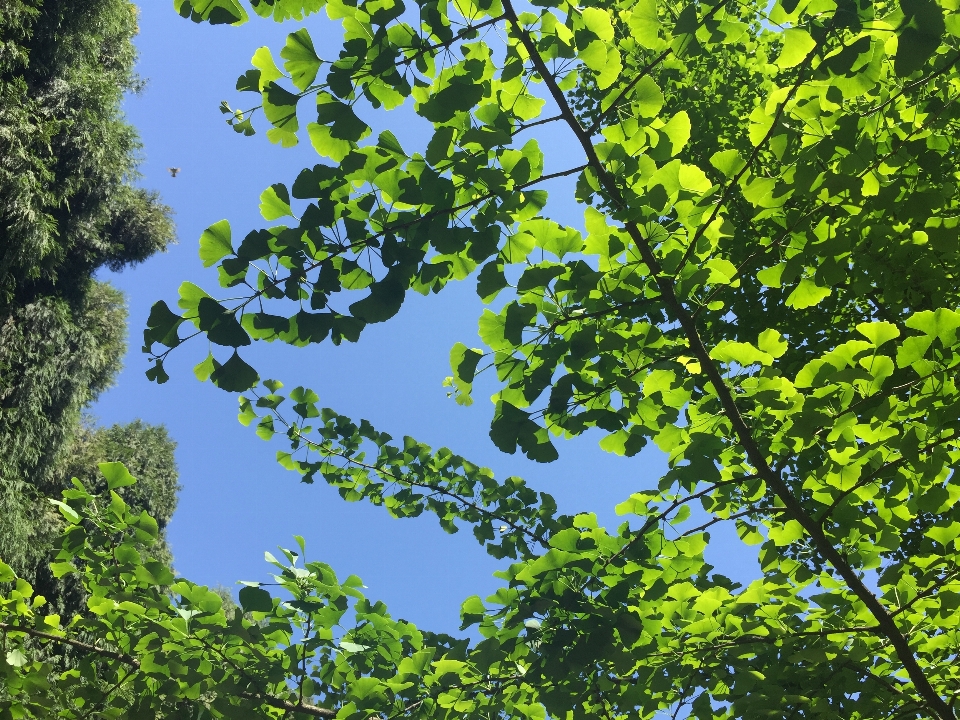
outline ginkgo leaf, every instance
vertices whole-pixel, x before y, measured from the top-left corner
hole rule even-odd
[[[207,228],[201,235],[199,255],[205,268],[215,264],[224,257],[233,253],[230,223],[226,220],[222,220]]]
[[[807,278],[803,278],[796,288],[789,295],[786,300],[787,305],[796,309],[802,309],[819,304],[822,300],[831,295],[831,288],[817,285],[813,280]]]

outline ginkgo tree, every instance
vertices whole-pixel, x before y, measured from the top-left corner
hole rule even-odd
[[[960,484],[952,471],[960,455],[960,312],[960,196],[958,186],[960,20],[956,0],[603,1],[518,0],[250,0],[174,0],[180,14],[197,22],[240,24],[252,15],[299,23],[282,49],[259,48],[236,86],[244,98],[221,106],[233,130],[317,156],[291,183],[271,185],[260,198],[266,227],[235,234],[226,220],[213,224],[200,238],[200,259],[218,272],[221,292],[183,283],[177,310],[157,302],[144,332],[152,379],[165,382],[164,358],[197,335],[212,349],[195,374],[240,397],[240,420],[264,438],[287,438],[278,459],[308,482],[325,480],[349,500],[369,500],[399,518],[434,513],[445,528],[469,527],[488,552],[505,561],[497,594],[462,603],[464,638],[433,634],[398,620],[299,546],[274,559],[277,593],[249,584],[230,613],[210,590],[171,576],[148,555],[156,523],[129,511],[117,494],[94,498],[80,484],[58,501],[65,529],[54,571],[78,574],[90,594],[88,614],[70,619],[47,615],[27,584],[12,577],[1,606],[3,710],[10,717],[65,717],[610,718],[955,718],[960,716]],[[592,514],[560,515],[550,496],[408,437],[400,441],[319,405],[316,391],[263,379],[242,355],[254,340],[293,344],[361,342],[365,326],[394,317],[408,292],[440,293],[448,282],[469,279],[490,308],[478,320],[484,348],[453,347],[450,393],[468,404],[477,372],[494,374],[498,385],[490,437],[499,449],[548,463],[558,458],[556,443],[598,427],[606,451],[633,457],[651,441],[670,456],[668,473],[618,506],[626,522],[616,530],[600,528]],[[714,572],[703,556],[713,527],[734,524],[747,552],[757,552],[762,575],[745,588]],[[371,118],[405,105],[430,129],[425,147],[407,149],[388,131],[373,135]],[[574,202],[583,206],[582,230],[552,220],[544,183],[563,175],[575,179]],[[310,30],[333,20],[344,28],[341,46],[318,48]],[[541,147],[537,131],[549,122],[569,132],[569,145]],[[76,663],[65,670],[44,660],[47,646],[69,646]],[[103,466],[111,490],[133,481],[120,465]]]

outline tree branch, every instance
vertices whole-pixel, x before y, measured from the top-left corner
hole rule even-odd
[[[333,718],[337,716],[337,711],[301,702],[295,703],[268,696],[247,692],[242,692],[238,695],[246,699],[257,701],[269,706],[289,712],[299,713],[309,715],[314,717]]]
[[[851,590],[864,604],[877,621],[878,629],[890,642],[917,691],[925,700],[929,709],[942,720],[956,720],[953,710],[933,688],[912,651],[908,641],[884,606],[863,582],[853,567],[826,536],[820,525],[805,509],[783,477],[772,468],[745,421],[723,376],[704,343],[694,320],[675,292],[673,278],[665,275],[651,247],[636,224],[627,221],[625,227],[655,279],[665,306],[678,321],[703,372],[714,389],[721,406],[749,460],[760,476],[781,500],[789,517],[796,520],[811,538],[818,552],[835,568]],[[616,181],[599,159],[591,140],[576,118],[528,32],[519,21],[511,0],[503,0],[506,14],[537,70],[583,149],[591,166],[605,190],[620,208],[624,203]],[[777,114],[786,106],[786,99]]]
[[[114,660],[135,669],[139,670],[141,664],[139,660],[133,656],[104,648],[98,646],[26,627],[4,623],[0,623],[0,630],[8,632],[22,633],[32,637],[46,640]],[[305,703],[293,703],[270,696],[247,692],[241,692],[238,696],[248,699],[257,701],[275,708],[301,713],[317,717],[331,718],[336,717],[337,711]]]
[[[139,670],[140,662],[135,658],[126,654],[50,633],[36,630],[32,628],[9,624],[0,622],[0,630],[8,632],[22,633],[35,638],[42,639],[112,659]]]

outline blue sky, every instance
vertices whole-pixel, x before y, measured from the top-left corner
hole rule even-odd
[[[180,244],[137,268],[104,276],[126,292],[130,311],[130,349],[116,387],[105,393],[91,411],[103,425],[138,418],[166,425],[176,442],[182,487],[178,509],[169,531],[178,572],[196,582],[234,586],[235,581],[267,579],[263,551],[293,544],[294,533],[306,537],[308,556],[329,562],[342,577],[353,572],[363,578],[370,596],[386,601],[393,614],[434,630],[451,631],[457,627],[460,601],[473,594],[488,595],[500,582],[491,576],[498,564],[477,545],[469,531],[447,536],[431,516],[397,522],[370,505],[345,503],[334,490],[322,484],[305,485],[274,462],[277,444],[267,444],[237,422],[237,397],[195,380],[191,368],[206,355],[206,344],[192,343],[175,350],[166,364],[172,380],[160,387],[145,380],[146,358],[140,351],[140,339],[151,304],[163,298],[174,308],[179,284],[187,279],[214,292],[217,275],[201,267],[196,245],[203,228],[226,217],[237,235],[264,224],[258,214],[258,195],[273,182],[292,182],[299,170],[318,161],[308,144],[287,150],[270,144],[263,133],[248,139],[232,132],[217,108],[222,100],[244,107],[233,86],[257,47],[269,44],[277,55],[286,34],[298,28],[255,18],[242,28],[196,25],[179,17],[167,2],[154,2],[142,8],[139,73],[148,81],[145,92],[126,101],[127,117],[139,130],[144,143],[143,186],[158,190],[175,212]],[[492,391],[480,382],[473,407],[460,407],[446,396],[449,348],[457,341],[477,346],[476,320],[483,308],[469,279],[428,298],[412,295],[394,320],[368,328],[358,344],[300,349],[265,344],[246,355],[264,376],[316,389],[324,405],[356,419],[364,418],[398,438],[407,434],[436,447],[445,446],[505,477],[518,474],[539,490],[553,494],[564,512],[593,511],[607,527],[619,523],[612,507],[637,490],[652,487],[665,468],[665,457],[652,447],[630,460],[601,452],[594,434],[560,445],[561,460],[545,466],[498,452],[486,435],[494,407],[486,399]],[[755,559],[730,551],[730,537],[720,537],[710,556],[722,558],[724,571],[739,579],[754,575]],[[420,128],[401,110],[380,119],[380,128],[389,126],[409,151],[427,142]],[[321,56],[334,53],[340,29],[323,15],[307,22]],[[564,151],[573,145],[558,127],[539,137],[552,162],[576,164]],[[580,226],[582,215],[573,203],[570,184],[550,188],[570,200],[552,204],[557,220]],[[176,179],[166,171],[170,166],[182,168]]]

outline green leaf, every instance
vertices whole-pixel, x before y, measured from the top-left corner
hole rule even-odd
[[[472,385],[478,364],[483,356],[483,351],[476,349],[469,349],[462,343],[458,342],[452,348],[450,354],[450,365],[453,372],[453,382],[458,392],[457,397],[458,404],[467,405],[471,403],[470,394],[472,390]]]
[[[724,340],[716,345],[710,352],[710,357],[725,363],[736,363],[743,367],[758,363],[762,365],[770,365],[773,361],[772,355],[757,348],[749,343]]]
[[[607,47],[605,43],[599,40],[594,40],[587,45],[579,54],[579,58],[588,68],[596,73],[602,72],[606,65],[607,61]]]
[[[598,7],[587,7],[582,10],[581,16],[586,27],[590,30],[603,42],[610,42],[614,36],[614,31],[610,16],[606,10]]]
[[[208,22],[213,25],[220,24],[240,25],[248,20],[248,16],[246,12],[237,0],[174,0],[174,8],[182,17],[191,19],[195,22]]]
[[[150,543],[159,537],[159,526],[155,519],[150,516],[144,509],[137,518],[135,518],[131,524],[136,528],[138,540],[145,543]]]
[[[960,521],[954,521],[947,525],[936,526],[929,529],[925,534],[929,537],[935,540],[942,545],[946,546],[960,536]]]
[[[290,194],[287,190],[287,186],[281,183],[275,183],[269,187],[260,194],[260,212],[264,220],[275,220],[287,216],[292,216],[293,212],[290,209]]]
[[[733,149],[716,152],[710,157],[710,163],[727,178],[732,178],[744,168],[746,164],[737,150]]]
[[[879,347],[889,341],[895,339],[900,336],[900,330],[892,323],[883,321],[868,323],[861,323],[856,326],[857,331],[868,339],[875,347]]]
[[[284,69],[289,73],[294,84],[301,91],[305,90],[314,82],[321,64],[320,58],[317,56],[312,39],[306,28],[302,28],[288,35],[285,46],[280,54],[284,61]]]
[[[447,159],[451,154],[453,147],[453,141],[456,131],[455,127],[447,126],[442,126],[437,128],[428,144],[426,149],[425,158],[429,164],[436,165]]]
[[[138,481],[130,474],[125,465],[119,462],[103,462],[98,466],[101,473],[107,481],[107,487],[111,490],[135,484]]]
[[[55,562],[50,564],[50,570],[57,579],[73,573],[77,571],[77,567],[71,562]]]
[[[297,117],[297,104],[299,100],[299,96],[286,90],[275,83],[271,83],[267,86],[262,95],[262,105],[264,114],[268,121],[274,126],[267,134],[270,140],[281,144],[285,147],[290,147],[297,144],[296,133],[300,127]]]
[[[330,134],[332,138],[347,141],[354,143],[369,135],[371,131],[368,125],[357,116],[353,107],[327,94],[318,95],[317,111],[319,124],[330,125]]]
[[[168,347],[176,347],[180,342],[178,335],[178,329],[184,318],[172,312],[164,301],[158,301],[152,307],[147,322],[147,329],[145,333],[145,342],[158,342]]]
[[[778,67],[785,69],[794,67],[802,62],[810,52],[816,46],[816,42],[804,28],[792,28],[786,30],[782,33],[783,45],[776,63]]]
[[[169,380],[169,376],[166,372],[164,368],[162,359],[157,358],[155,362],[154,366],[145,371],[145,375],[148,380],[163,384]]]
[[[367,323],[376,323],[385,321],[397,314],[404,300],[406,288],[399,270],[392,267],[383,280],[373,283],[370,287],[370,295],[365,298],[350,305],[351,314]]]
[[[168,586],[175,580],[174,576],[164,564],[157,561],[148,561],[136,567],[135,572],[137,579],[146,584],[153,586],[158,586],[163,587]]]
[[[13,667],[20,668],[27,664],[29,660],[20,649],[15,648],[6,652],[6,660],[7,664]]]
[[[756,276],[759,281],[766,287],[777,288],[781,288],[781,279],[786,266],[784,262],[779,264],[766,268],[758,272]]]
[[[665,159],[676,156],[685,147],[691,136],[691,123],[687,112],[682,110],[673,115],[667,123],[659,130],[660,138],[656,148],[655,160],[659,158]]]
[[[522,94],[517,97],[512,106],[513,113],[521,120],[525,121],[529,121],[539,116],[542,108],[545,105],[546,101],[533,95],[527,94]]]
[[[465,112],[475,107],[483,96],[484,90],[482,85],[474,82],[469,77],[458,75],[451,78],[450,83],[418,107],[417,112],[428,121],[437,124],[449,122],[459,113]]]
[[[243,392],[255,386],[259,381],[259,376],[255,369],[242,360],[235,350],[230,359],[225,363],[216,368],[210,378],[216,386],[228,392]]]
[[[283,77],[282,73],[276,65],[269,47],[264,46],[257,49],[251,59],[251,63],[260,73],[258,78],[260,91],[265,90],[271,83]]]
[[[228,310],[211,298],[205,297],[199,300],[197,311],[199,329],[207,333],[208,339],[212,342],[223,346],[236,347],[251,345],[250,337],[235,317],[235,311]]]
[[[215,369],[215,361],[212,354],[208,353],[206,359],[194,367],[194,373],[197,379],[201,382],[206,382],[210,377]]]
[[[831,295],[831,289],[828,287],[820,287],[812,280],[804,277],[797,286],[786,299],[786,305],[798,309],[803,309],[814,306],[821,302],[822,300]]]
[[[800,523],[795,520],[791,520],[782,525],[776,525],[770,528],[768,532],[769,537],[779,546],[783,546],[788,545],[803,537],[804,533],[803,529]]]
[[[930,57],[937,51],[946,28],[942,8],[933,0],[900,0],[900,5],[905,15],[904,20],[899,29],[897,49],[894,66],[896,74],[901,77],[909,76],[921,69]]]
[[[348,140],[333,138],[330,127],[316,123],[309,123],[307,129],[309,138],[314,149],[320,156],[329,158],[338,163],[343,161],[353,148]]]
[[[757,348],[775,358],[779,358],[786,352],[789,346],[786,340],[784,340],[779,332],[773,329],[768,329],[759,334]]]
[[[49,502],[57,507],[60,512],[69,522],[75,524],[80,522],[80,515],[67,504],[59,500],[49,499]]]
[[[700,168],[694,165],[682,164],[679,169],[678,176],[679,185],[682,189],[697,193],[703,193],[710,189],[713,185]],[[725,263],[733,267],[729,261],[721,258],[715,258],[712,262],[721,260]],[[725,273],[729,279],[735,276],[735,270],[731,273]]]
[[[491,261],[484,266],[478,275],[477,282],[477,295],[486,303],[491,302],[497,295],[502,290],[508,286],[507,280],[504,274],[504,268],[503,264],[496,261]]]
[[[662,110],[664,103],[664,96],[658,84],[648,75],[642,78],[636,85],[634,90],[632,99],[635,104],[637,114],[641,117],[655,118]]]
[[[580,233],[574,229],[569,227],[565,228],[561,228],[561,232],[551,233],[537,237],[536,245],[546,251],[551,253],[561,260],[568,254],[582,252],[584,244],[583,239]]]
[[[179,289],[179,297],[178,306],[188,314],[195,324],[199,324],[198,308],[200,301],[205,298],[211,298],[206,292],[193,283],[187,282],[183,282]]]
[[[490,436],[496,446],[504,452],[511,454],[515,453],[518,445],[529,459],[543,463],[555,461],[559,456],[546,431],[530,419],[529,414],[521,410],[509,402],[499,401],[490,431]]]
[[[204,267],[211,267],[224,257],[233,253],[230,223],[226,220],[221,220],[207,228],[201,235],[199,255]]]
[[[394,155],[405,159],[408,157],[403,149],[401,144],[396,136],[390,130],[385,130],[379,133],[377,141],[377,147],[386,150]]]
[[[339,647],[343,650],[349,653],[357,653],[372,649],[371,646],[354,643],[344,640],[339,643]]]
[[[634,39],[643,47],[650,49],[657,49],[662,43],[660,36],[661,25],[658,15],[658,8],[656,0],[639,0],[633,6],[629,18],[630,31]]]
[[[272,611],[273,607],[273,602],[271,594],[259,587],[246,586],[240,589],[239,594],[239,600],[244,612],[261,612],[268,613]]]
[[[536,238],[528,232],[519,232],[509,236],[502,252],[503,257],[506,262],[513,264],[523,262],[534,248],[536,244]]]
[[[933,336],[913,336],[904,339],[897,350],[897,366],[901,368],[909,367],[923,358],[934,340]]]
[[[462,603],[460,611],[461,620],[462,620],[461,630],[480,621],[486,613],[486,609],[480,597],[475,595],[470,597]]]
[[[904,322],[907,327],[918,330],[929,336],[939,338],[944,345],[952,345],[956,340],[956,331],[960,326],[960,313],[946,308],[940,308],[934,311],[926,310],[915,313]]]

